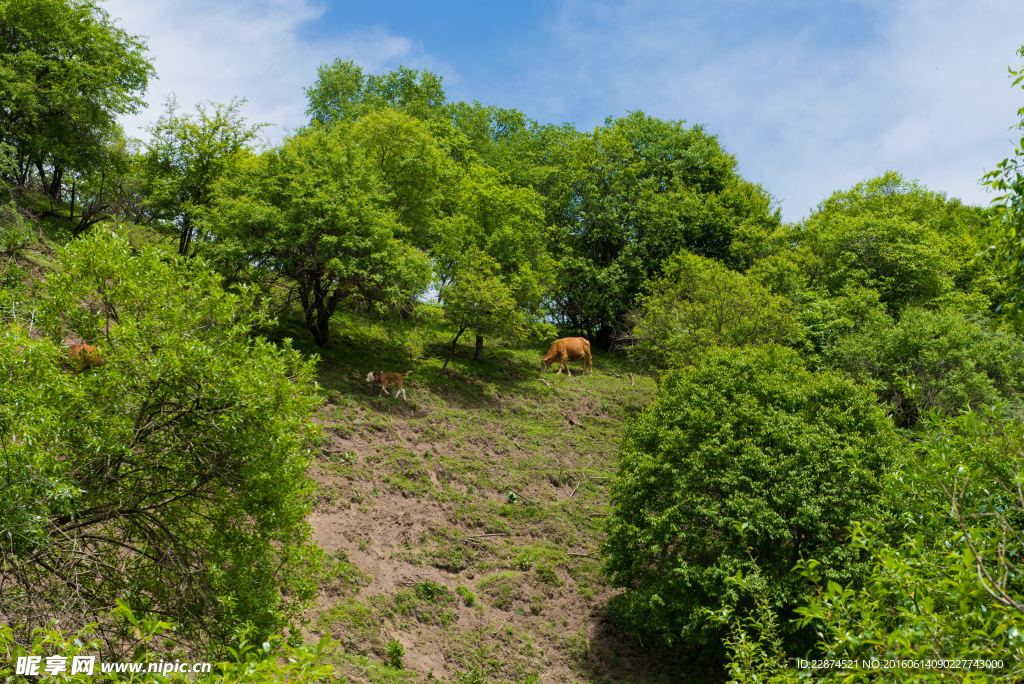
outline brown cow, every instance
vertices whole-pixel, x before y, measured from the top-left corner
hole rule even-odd
[[[555,374],[560,374],[563,367],[571,378],[571,371],[567,365],[568,361],[582,360],[584,368],[584,375],[589,366],[591,377],[593,373],[593,367],[589,341],[584,338],[561,338],[554,342],[548,352],[541,360],[541,372],[545,371],[557,361],[560,370]]]
[[[386,389],[390,385],[396,385],[397,389],[395,394],[396,398],[401,395],[403,400],[407,401],[407,396],[405,391],[402,386],[405,377],[413,372],[409,371],[404,374],[393,372],[370,372],[365,380],[369,383],[375,382],[381,385],[381,391],[377,396],[385,395],[390,396]]]
[[[87,368],[99,368],[105,365],[105,361],[99,356],[97,348],[95,346],[79,344],[69,346],[67,352],[69,365],[76,371],[81,371]]]

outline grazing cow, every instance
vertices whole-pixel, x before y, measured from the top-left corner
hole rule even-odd
[[[69,346],[67,351],[68,359],[68,365],[77,371],[81,371],[87,368],[99,368],[105,365],[105,361],[99,356],[97,348],[95,346],[79,344]]]
[[[381,385],[381,391],[378,395],[384,394],[390,396],[386,389],[390,385],[397,385],[396,396],[402,395],[403,400],[407,401],[407,396],[405,391],[402,387],[404,378],[413,372],[409,371],[404,374],[393,372],[370,372],[365,380],[369,383],[375,382]]]
[[[566,362],[580,360],[584,363],[584,375],[589,366],[591,376],[593,373],[593,367],[589,341],[584,338],[562,338],[555,341],[547,353],[541,360],[541,371],[543,372],[557,362],[560,370],[555,374],[560,374],[563,367],[571,378],[571,371]]]

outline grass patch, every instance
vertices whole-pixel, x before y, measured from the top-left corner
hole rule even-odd
[[[380,640],[377,636],[379,622],[372,609],[356,599],[349,599],[320,614],[316,621],[316,625],[321,631],[329,633],[345,647],[348,652],[365,653],[380,645]]]
[[[461,596],[466,606],[471,608],[476,602],[476,597],[474,593],[464,586],[461,585],[456,588],[456,593]]]
[[[489,597],[491,605],[502,610],[509,610],[516,599],[520,598],[520,593],[522,573],[510,570],[488,575],[481,579],[477,585],[477,589]]]

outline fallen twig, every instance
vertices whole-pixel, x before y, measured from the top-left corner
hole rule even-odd
[[[580,485],[584,481],[590,477],[585,472],[593,463],[594,459],[591,459],[590,463],[582,469],[583,471],[583,478],[576,486],[570,496],[571,499],[578,489]]]
[[[501,630],[504,626],[505,625],[505,621],[504,619],[502,624],[492,635],[496,636]]]
[[[533,505],[539,505],[531,499],[523,495],[519,492],[513,489],[509,489],[508,491],[514,494],[519,498]]]
[[[544,384],[548,387],[552,389],[554,389],[553,385],[544,379],[542,377],[541,382]]]
[[[489,534],[469,535],[463,538],[466,539],[472,539],[485,537],[502,536],[506,536],[510,533],[487,533]]]
[[[565,552],[567,556],[584,557],[593,559],[597,559],[596,557],[590,554],[585,554],[569,552]]]

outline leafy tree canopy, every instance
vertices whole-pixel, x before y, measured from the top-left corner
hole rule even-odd
[[[787,618],[813,595],[813,586],[792,569],[802,557],[818,559],[827,578],[846,583],[862,579],[867,569],[867,555],[847,543],[845,528],[856,520],[872,519],[876,515],[881,482],[896,460],[894,433],[869,392],[836,374],[806,372],[794,351],[768,345],[745,349],[711,349],[700,364],[666,375],[658,398],[624,434],[619,471],[612,485],[605,568],[613,584],[626,590],[614,603],[621,623],[632,630],[654,635],[665,642],[718,642],[718,627],[708,623],[704,609],[719,611],[741,599],[725,579],[760,565],[773,607]],[[807,635],[786,627],[786,634],[807,646]],[[745,527],[745,536],[736,532],[736,523]]]
[[[141,190],[146,194],[148,212],[157,222],[157,228],[167,225],[171,234],[178,237],[178,254],[185,257],[193,252],[193,243],[204,238],[198,234],[202,212],[211,205],[216,183],[266,124],[248,126],[239,111],[244,101],[233,101],[226,105],[211,104],[212,112],[197,104],[195,115],[178,114],[177,100],[172,96],[168,101],[164,115],[149,129],[150,139],[140,161]]]
[[[987,212],[976,207],[968,207],[905,179],[898,173],[888,172],[880,177],[858,184],[848,191],[836,192],[805,221],[780,234],[781,251],[790,255],[800,267],[805,288],[823,290],[833,297],[852,287],[864,287],[878,292],[880,300],[892,315],[897,316],[905,307],[926,304],[952,291],[970,292],[980,287],[989,292],[992,273],[973,261],[988,220]]]
[[[642,365],[652,365],[656,368],[679,368],[693,363],[706,353],[709,346],[736,347],[770,342],[786,342],[798,336],[798,327],[791,301],[773,294],[754,280],[711,259],[682,252],[664,262],[662,276],[648,285],[649,294],[640,299],[640,309],[629,317],[632,328],[626,341],[634,360]]]
[[[265,287],[284,284],[300,303],[308,327],[320,347],[329,344],[329,320],[339,305],[360,309],[400,304],[425,290],[431,279],[431,266],[425,254],[397,236],[410,233],[410,227],[402,223],[401,204],[396,205],[396,176],[388,177],[388,157],[382,153],[378,126],[412,120],[397,112],[378,112],[358,122],[306,129],[289,138],[281,147],[246,159],[222,182],[208,225],[216,238],[209,249],[223,269],[236,279],[260,281]],[[422,197],[423,187],[414,187],[413,197]],[[398,171],[410,168],[398,163]]]
[[[509,283],[515,282],[516,300],[526,314],[539,315],[543,301],[551,289],[555,265],[549,253],[541,198],[534,190],[504,184],[495,170],[474,164],[461,176],[456,195],[452,199],[452,212],[442,222],[440,228],[440,243],[435,249],[436,276],[442,289],[457,277],[461,262],[475,249],[493,258],[498,273]]]
[[[223,291],[219,277],[196,260],[182,262],[147,247],[135,255],[126,239],[98,232],[76,241],[59,255],[61,271],[47,275],[45,309],[34,321],[48,332],[41,340],[17,324],[0,331],[0,441],[4,446],[4,494],[0,499],[0,611],[33,627],[54,618],[88,621],[115,608],[115,599],[125,599],[137,610],[176,622],[188,643],[216,648],[226,643],[235,622],[251,622],[262,635],[294,623],[316,591],[311,578],[322,556],[310,543],[307,516],[313,487],[305,475],[313,429],[306,418],[314,407],[313,363],[292,350],[248,337],[252,326],[267,323],[247,290],[236,296]],[[62,341],[70,333],[97,346],[105,366],[72,373]]]
[[[430,119],[445,115],[444,105],[446,100],[441,77],[427,70],[420,71],[402,67],[395,71],[379,75],[365,74],[360,66],[353,61],[345,61],[338,58],[331,64],[322,64],[318,69],[318,79],[314,85],[305,89],[309,104],[306,113],[314,121],[324,124],[357,120],[368,112],[384,108],[397,108],[418,119]]]
[[[536,187],[547,199],[548,222],[554,225],[553,247],[560,264],[559,280],[565,286],[554,305],[557,317],[566,327],[582,329],[607,347],[612,331],[632,309],[645,280],[660,275],[663,260],[682,250],[732,263],[730,248],[734,233],[742,226],[769,233],[778,228],[779,216],[765,190],[746,182],[735,172],[736,160],[722,149],[716,137],[707,134],[701,126],[686,127],[682,121],[662,121],[637,111],[621,119],[611,119],[587,136],[552,128],[540,133],[550,144],[539,164],[553,169]]]
[[[0,3],[0,142],[14,146],[16,163],[14,170],[0,169],[0,178],[22,188],[34,183],[52,198],[60,199],[66,171],[85,172],[102,164],[108,142],[119,134],[116,116],[137,111],[144,103],[141,98],[154,71],[145,54],[145,41],[115,26],[105,11],[89,0],[5,0]]]

